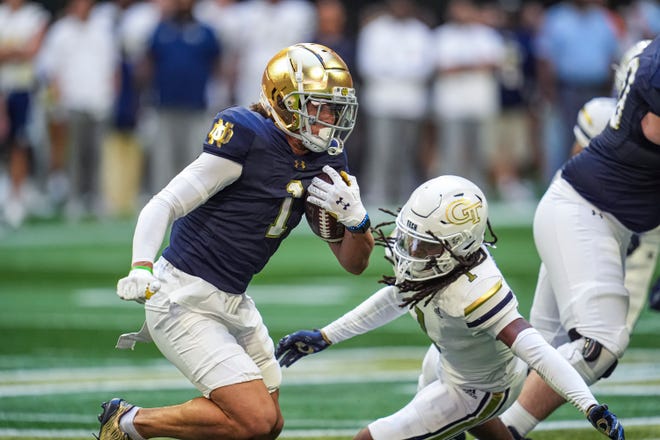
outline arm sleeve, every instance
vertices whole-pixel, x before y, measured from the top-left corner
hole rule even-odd
[[[391,286],[388,286],[381,289],[355,308],[333,322],[323,328],[322,331],[328,340],[332,343],[337,343],[345,340],[357,335],[362,334],[384,325],[403,315],[407,312],[407,308],[399,307],[400,302],[396,295],[397,289]]]
[[[172,179],[168,185],[151,199],[140,212],[134,234],[133,241],[132,261],[149,261],[153,262],[162,244],[167,229],[175,219],[185,215],[200,205],[218,191],[234,182],[240,177],[242,170],[242,165],[227,159],[206,153],[202,153],[198,158]]]
[[[590,406],[599,404],[579,374],[568,362],[564,357],[547,343],[535,328],[527,328],[519,333],[511,347],[512,351],[532,368],[558,393],[586,414]]]

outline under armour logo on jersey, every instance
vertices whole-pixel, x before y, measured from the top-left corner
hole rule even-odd
[[[350,204],[351,203],[344,202],[344,201],[343,197],[341,197],[334,203],[341,206],[343,210],[347,210],[349,208]]]
[[[305,161],[301,160],[294,160],[294,168],[299,170],[303,170],[306,169],[306,165]]]
[[[209,145],[213,145],[219,148],[224,144],[228,143],[232,137],[234,132],[233,131],[234,124],[229,122],[225,122],[220,118],[214,125],[207,137],[207,142]]]
[[[450,223],[457,225],[465,224],[470,222],[474,224],[478,223],[480,220],[479,209],[483,206],[481,201],[478,201],[472,204],[468,199],[462,198],[453,202],[447,207],[446,216]]]

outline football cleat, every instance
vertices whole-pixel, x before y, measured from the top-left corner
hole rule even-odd
[[[99,414],[98,419],[101,424],[99,435],[94,437],[98,440],[130,440],[130,437],[120,429],[119,422],[121,417],[134,407],[134,405],[128,403],[124,400],[120,398],[114,398],[109,401],[102,404],[103,412]]]

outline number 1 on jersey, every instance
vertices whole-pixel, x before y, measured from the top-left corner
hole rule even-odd
[[[304,188],[300,180],[292,180],[287,185],[286,190],[291,196],[283,199],[278,215],[273,223],[271,224],[266,233],[266,238],[276,238],[282,235],[287,229],[286,224],[291,213],[294,198],[301,198],[304,193]]]

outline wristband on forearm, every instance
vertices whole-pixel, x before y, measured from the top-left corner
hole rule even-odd
[[[367,213],[365,216],[363,220],[357,225],[353,226],[347,226],[346,229],[353,233],[366,233],[369,229],[371,225],[370,219]]]
[[[132,269],[139,269],[146,270],[150,273],[153,274],[153,268],[149,266],[143,265],[135,265],[130,268]]]
[[[332,345],[332,343],[323,330],[319,330],[319,331],[323,339],[328,345]]]

